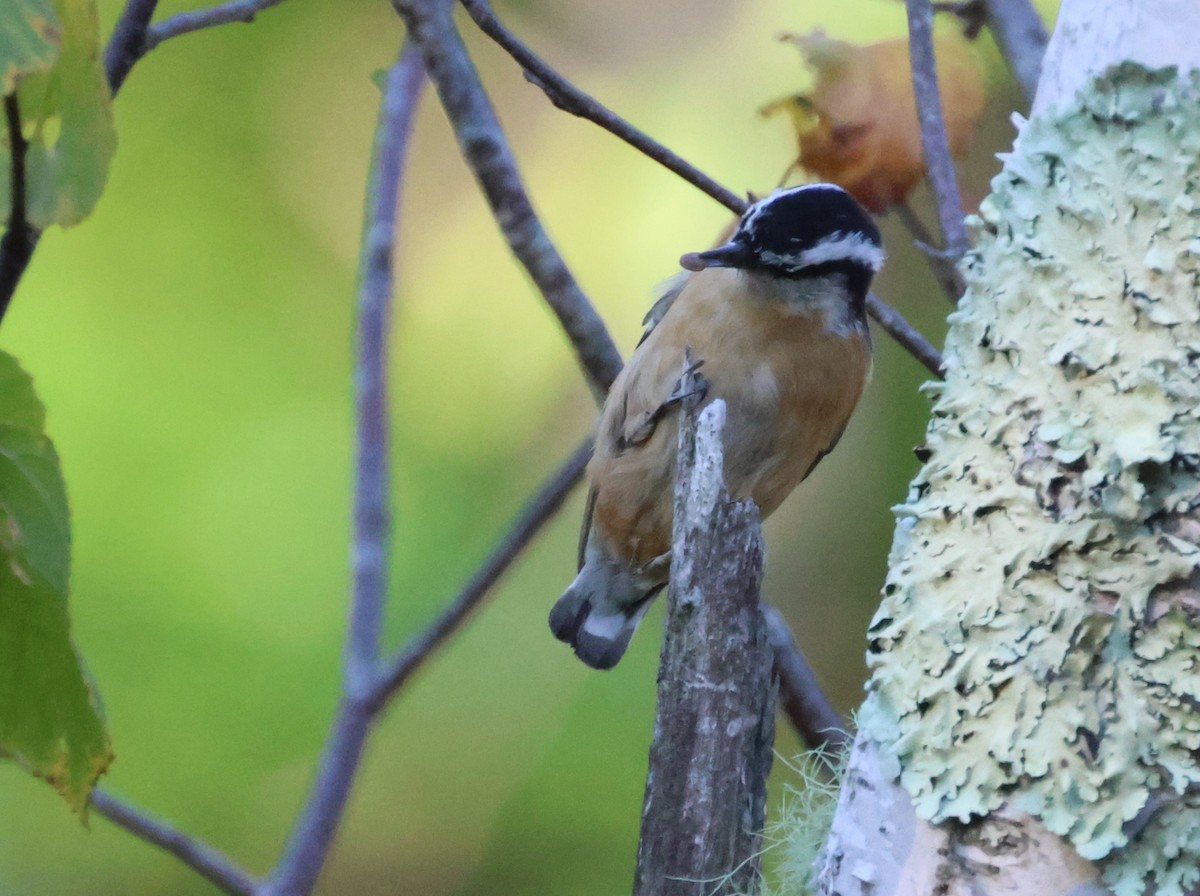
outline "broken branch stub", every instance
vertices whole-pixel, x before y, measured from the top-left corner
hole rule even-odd
[[[723,483],[721,433],[725,416],[724,401],[713,401],[697,418],[694,400],[681,407],[679,465],[675,499],[674,542],[669,598],[659,677],[657,714],[651,750],[634,887],[634,896],[716,896],[757,892],[767,777],[771,764],[777,684],[772,673],[773,655],[759,602],[763,557],[759,509],[751,502],[732,502]],[[689,392],[686,373],[680,392]]]

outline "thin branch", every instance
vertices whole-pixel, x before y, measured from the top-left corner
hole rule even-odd
[[[158,0],[128,0],[119,18],[105,50],[104,63],[109,86],[113,96],[117,94],[134,65],[147,51],[146,37],[150,22],[157,8]]]
[[[486,0],[461,0],[463,6],[480,29],[513,57],[524,70],[528,80],[540,88],[555,106],[571,114],[593,122],[673,172],[737,214],[746,206],[744,200],[613,112],[559,74],[499,21]]]
[[[557,511],[571,490],[581,479],[591,455],[592,441],[589,436],[526,503],[504,537],[470,580],[430,626],[416,636],[387,662],[372,693],[370,704],[373,711],[378,711],[408,681],[411,676],[460,625],[481,601],[543,526]]]
[[[933,12],[929,0],[906,0],[912,75],[926,168],[935,199],[947,257],[956,262],[964,255],[969,245],[955,173],[944,122],[939,90],[933,40]]]
[[[906,200],[891,206],[890,211],[894,211],[914,239],[915,245],[926,257],[936,280],[953,303],[957,303],[965,291],[965,282],[953,261],[941,251],[935,248],[932,234]]]
[[[1032,102],[1040,78],[1042,62],[1049,39],[1046,28],[1039,14],[1030,0],[983,0],[987,13],[989,26],[1011,70],[1021,86],[1027,100]]]
[[[206,9],[179,13],[151,26],[147,34],[143,52],[147,52],[169,39],[200,30],[225,24],[252,22],[258,13],[283,2],[283,0],[229,0],[231,1]]]
[[[18,98],[15,92],[4,97],[4,107],[10,159],[10,186],[11,206],[4,236],[0,241],[0,320],[6,313],[21,277],[29,262],[40,234],[29,225],[27,215],[26,155],[28,144],[23,134]]]
[[[932,8],[935,13],[947,12],[956,16],[960,21],[963,31],[963,35],[969,40],[974,41],[987,23],[987,11],[982,0],[946,0],[942,2],[935,0],[932,4]]]
[[[747,209],[748,202],[691,165],[577,88],[543,61],[498,20],[485,0],[462,0],[463,6],[481,29],[513,57],[556,106],[592,121],[675,173],[739,216]],[[936,375],[940,376],[941,358],[931,344],[896,311],[876,296],[868,299],[868,312],[895,339]]]
[[[510,146],[453,21],[451,5],[443,0],[392,0],[415,43],[421,48],[429,75],[454,130],[462,154],[480,184],[505,239],[558,318],[576,352],[597,403],[601,403],[623,363],[603,321],[583,293],[537,217],[523,184]]]
[[[324,863],[346,805],[373,717],[367,703],[378,659],[379,637],[387,591],[387,573],[390,531],[388,451],[390,425],[386,391],[387,347],[393,279],[392,262],[401,177],[414,114],[424,82],[423,66],[416,48],[407,43],[388,76],[381,107],[371,179],[367,192],[367,214],[361,258],[356,383],[356,477],[354,501],[355,538],[353,551],[354,585],[343,664],[342,695],[313,789],[267,887],[267,893],[294,896],[311,892]]]
[[[220,851],[156,818],[98,787],[91,794],[91,805],[99,814],[143,840],[159,847],[177,858],[223,891],[236,896],[255,896],[260,883],[239,867]]]
[[[939,379],[944,378],[943,359],[937,349],[896,310],[873,293],[869,293],[866,304],[868,314],[898,343],[903,347],[932,374]]]
[[[774,652],[774,667],[780,681],[782,706],[790,722],[811,749],[826,747],[840,750],[849,746],[852,739],[846,730],[844,722],[821,688],[814,671],[796,644],[787,623],[778,610],[764,603],[761,608],[766,621],[769,638]]]

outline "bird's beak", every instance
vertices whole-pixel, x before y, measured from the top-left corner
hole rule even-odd
[[[680,259],[680,263],[683,268],[690,271],[700,271],[710,267],[731,267],[735,268],[744,266],[751,260],[751,251],[745,244],[737,241],[731,241],[713,249],[698,253],[690,253],[683,255]]]

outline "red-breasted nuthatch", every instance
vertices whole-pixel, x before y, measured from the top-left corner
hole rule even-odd
[[[598,424],[581,545],[581,572],[550,612],[550,628],[590,667],[605,669],[617,664],[651,601],[669,580],[680,376],[687,346],[702,369],[705,393],[700,406],[718,398],[725,400],[724,469],[725,483],[734,500],[754,499],[765,519],[836,444],[862,392],[871,367],[871,345],[864,307],[870,283],[885,259],[879,231],[867,213],[841,187],[819,183],[776,192],[748,207],[729,241],[715,249],[684,255],[679,263],[687,270],[647,315],[647,331],[611,388]]]

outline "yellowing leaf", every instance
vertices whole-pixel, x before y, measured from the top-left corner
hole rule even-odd
[[[797,46],[815,77],[812,89],[774,102],[763,108],[763,114],[788,113],[798,137],[799,156],[794,165],[822,179],[841,185],[870,210],[881,212],[905,199],[924,173],[922,148],[911,76],[907,39],[901,38],[860,46],[815,32],[807,35],[788,34],[781,38]],[[971,47],[955,29],[938,29],[934,37],[942,104],[952,155],[964,154],[984,104],[983,78]]]
[[[82,221],[93,209],[103,189],[116,144],[109,88],[101,60],[95,0],[42,0],[56,15],[54,50],[58,56],[45,57],[46,64],[30,65],[17,81],[17,95],[25,137],[30,142],[26,156],[27,212],[30,223],[39,230],[55,223],[67,227]],[[10,162],[7,141],[0,139],[0,211],[6,219],[10,202]],[[0,11],[5,4],[16,0],[0,0]],[[33,4],[34,0],[19,0],[24,4]]]
[[[51,0],[0,0],[0,94],[11,94],[25,73],[48,70],[58,54],[60,27]]]

